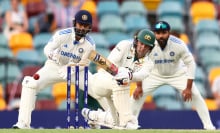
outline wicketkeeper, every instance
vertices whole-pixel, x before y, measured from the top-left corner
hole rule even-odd
[[[44,52],[48,59],[47,60],[44,65],[35,75],[39,75],[39,79],[34,79],[33,77],[29,76],[24,77],[22,84],[22,90],[19,110],[18,121],[12,128],[30,128],[31,120],[31,114],[35,107],[36,96],[39,91],[52,85],[59,82],[66,82],[67,74],[67,66],[70,64],[75,64],[79,63],[80,64],[89,65],[90,62],[88,58],[87,58],[90,51],[95,49],[95,44],[92,38],[87,34],[91,31],[92,27],[92,16],[88,11],[84,10],[79,10],[81,11],[77,12],[73,21],[73,27],[68,28],[57,31],[53,36],[45,47]],[[84,69],[83,67],[80,67],[79,80],[79,88],[83,89]],[[75,80],[74,68],[76,67],[72,67],[71,77],[73,84]],[[98,98],[93,94],[92,89],[88,89],[88,94],[98,100]],[[91,73],[89,73],[88,77],[89,87],[91,80]]]

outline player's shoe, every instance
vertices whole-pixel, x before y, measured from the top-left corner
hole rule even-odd
[[[88,124],[91,129],[101,129],[101,126],[97,124],[92,121],[89,121],[88,119]]]
[[[82,116],[86,119],[88,120],[88,124],[91,129],[99,129],[102,127],[100,125],[96,124],[95,120],[89,117],[89,115],[90,109],[86,108],[83,108],[81,112]]]
[[[14,129],[30,129],[30,126],[27,126],[25,123],[21,122],[17,122],[16,124],[11,127]]]
[[[216,130],[215,126],[211,125],[209,126],[205,126],[204,129],[207,130]]]
[[[139,128],[140,126],[137,124],[133,122],[130,122],[130,121],[126,124],[125,129],[131,130],[135,130]]]

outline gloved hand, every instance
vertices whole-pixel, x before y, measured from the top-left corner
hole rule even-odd
[[[59,62],[58,58],[58,54],[57,50],[51,52],[47,55],[50,60],[52,60],[57,63]]]
[[[58,71],[59,76],[63,79],[66,80],[67,78],[67,66],[70,64],[66,65],[65,65],[61,67]],[[72,67],[71,65],[71,76],[74,72],[75,74],[75,67]]]
[[[120,85],[128,85],[130,81],[132,78],[132,72],[127,68],[123,67],[119,67],[118,72],[114,77],[114,78],[118,83]]]
[[[77,64],[86,65],[88,66],[90,62],[90,60],[88,59],[84,59],[80,60],[81,61]]]

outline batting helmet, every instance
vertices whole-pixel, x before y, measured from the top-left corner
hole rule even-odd
[[[155,40],[155,36],[153,32],[147,29],[144,29],[140,31],[137,36],[138,41],[142,42],[142,43],[151,47],[154,47],[155,43],[154,45]]]
[[[153,31],[166,30],[170,31],[170,25],[165,21],[160,21],[156,22],[156,23],[153,28]]]

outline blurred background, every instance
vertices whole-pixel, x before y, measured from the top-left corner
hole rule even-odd
[[[89,10],[93,17],[93,29],[90,34],[94,39],[96,43],[96,48],[98,52],[107,57],[112,48],[121,40],[132,38],[134,32],[139,29],[146,28],[150,28],[156,21],[161,20],[167,21],[171,26],[171,33],[184,41],[194,56],[197,65],[195,82],[207,105],[216,126],[220,129],[220,118],[216,116],[220,107],[220,33],[219,23],[220,21],[220,0],[0,0],[0,116],[5,117],[4,113],[10,115],[13,120],[6,124],[0,124],[2,128],[10,127],[16,122],[17,116],[15,115],[19,106],[21,90],[21,84],[23,77],[27,75],[31,76],[42,66],[46,59],[43,53],[43,49],[55,31],[62,28],[72,27],[72,19],[77,11],[81,9]],[[163,123],[167,123],[163,120],[169,120],[170,116],[175,115],[176,111],[181,112],[187,116],[181,118],[193,118],[198,123],[197,128],[202,128],[201,124],[197,117],[190,114],[194,114],[194,109],[187,103],[182,102],[181,96],[171,86],[165,85],[160,87],[151,95],[147,97],[143,109],[143,116],[150,121],[159,116],[157,113],[161,111],[167,113],[158,118]],[[55,84],[45,89],[39,93],[36,105],[36,111],[66,111],[66,82]],[[172,125],[163,126],[157,122],[158,127],[153,124],[148,123],[149,128],[192,128],[194,126],[186,123],[174,126],[175,120],[172,119]],[[89,97],[89,107],[95,109],[99,108],[97,101]],[[97,67],[92,62],[89,68],[92,73],[96,73]],[[135,83],[131,83],[131,94],[135,87]],[[73,99],[75,94],[73,84],[71,94]],[[141,117],[141,123],[146,123],[143,119]],[[181,117],[177,113],[176,118]],[[81,103],[83,99],[81,96]],[[65,113],[63,119],[65,120]]]

